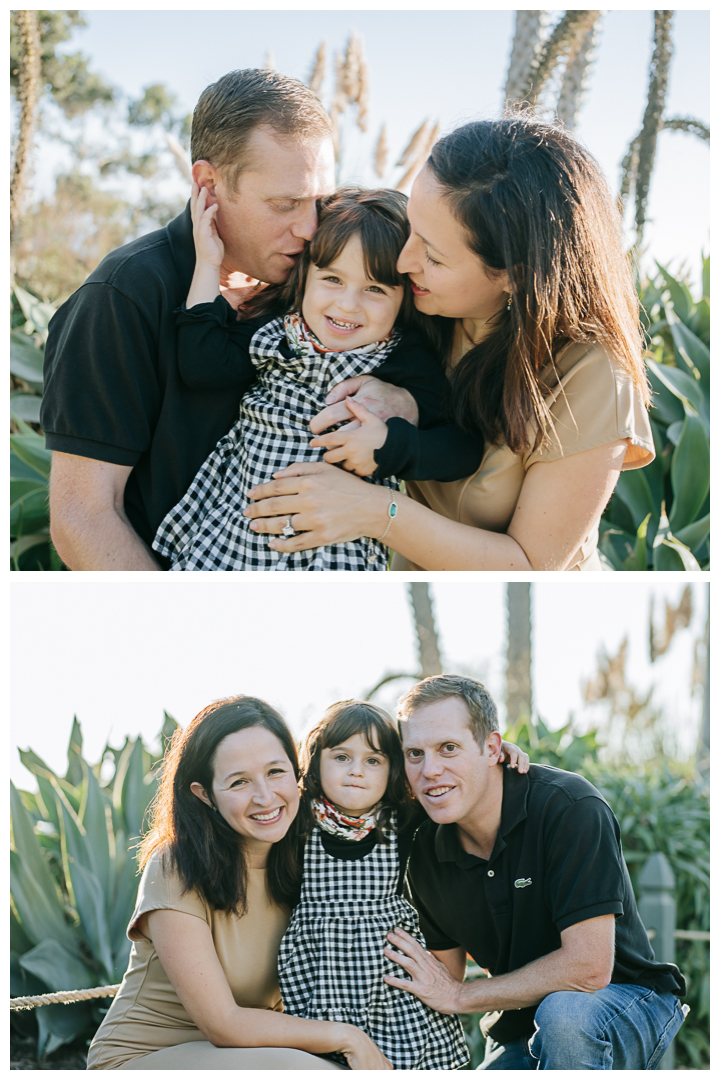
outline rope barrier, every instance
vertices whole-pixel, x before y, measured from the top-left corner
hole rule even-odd
[[[43,1005],[59,1003],[66,1004],[89,999],[115,996],[120,988],[119,984],[80,990],[65,991],[33,996],[13,998],[10,999],[10,1009],[14,1011],[32,1009]]]
[[[14,1011],[23,1010],[29,1010],[43,1005],[59,1003],[66,1004],[90,999],[116,996],[121,984],[115,984],[91,989],[66,991],[33,996],[10,998],[10,1009]],[[675,931],[675,939],[709,941],[710,937],[709,932],[701,931],[682,931]],[[648,938],[652,940],[656,935],[655,929],[651,929],[648,933]]]

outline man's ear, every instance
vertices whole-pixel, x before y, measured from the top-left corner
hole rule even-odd
[[[502,741],[502,737],[499,732],[493,732],[485,739],[485,752],[489,759],[489,764],[497,764],[501,753]]]
[[[191,792],[202,801],[212,808],[213,804],[204,787],[198,782],[192,782],[190,786]]]
[[[218,172],[207,160],[199,160],[192,164],[192,171],[193,181],[197,184],[199,189],[203,187],[207,189],[208,196],[206,205],[211,206],[217,201],[215,190],[218,179]]]

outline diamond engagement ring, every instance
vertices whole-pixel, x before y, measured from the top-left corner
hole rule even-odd
[[[286,525],[282,528],[282,535],[287,538],[291,537],[295,535],[295,531],[291,523],[290,517],[288,517]]]

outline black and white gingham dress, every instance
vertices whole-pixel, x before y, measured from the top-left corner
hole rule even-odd
[[[373,371],[397,345],[397,335],[375,347],[340,353],[316,351],[310,344],[294,340],[291,358],[283,357],[279,347],[285,339],[285,317],[276,318],[258,330],[252,338],[249,355],[259,374],[256,382],[241,400],[240,419],[216,447],[199,470],[184,497],[168,512],[159,527],[152,547],[172,560],[172,571],[270,571],[279,570],[324,571],[386,570],[387,548],[371,537],[293,553],[277,553],[268,547],[269,536],[252,533],[242,511],[248,505],[248,490],[271,479],[273,473],[296,461],[321,461],[325,449],[309,447],[309,422],[325,405],[325,398],[331,387],[342,380]],[[378,482],[397,490],[397,482],[392,478]]]
[[[322,845],[320,828],[315,827],[307,843],[301,896],[279,950],[279,983],[286,1013],[307,1018],[350,1023],[362,1029],[371,1037],[397,1069],[457,1069],[470,1060],[458,1018],[433,1011],[409,993],[384,983],[383,974],[405,977],[404,970],[383,955],[387,932],[399,926],[425,945],[414,908],[396,892],[400,870],[396,832],[391,832],[389,845],[376,844],[371,853],[358,860],[342,860],[329,857]]]

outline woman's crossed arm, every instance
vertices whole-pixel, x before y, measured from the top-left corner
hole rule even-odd
[[[266,1009],[244,1008],[236,1004],[218,957],[209,927],[204,921],[190,914],[171,910],[154,910],[139,920],[139,930],[152,941],[161,964],[191,1019],[210,1042],[217,1047],[288,1047],[316,1054],[343,1052],[352,1069],[388,1069],[393,1068],[375,1043],[361,1030],[348,1024],[303,1019]]]
[[[425,570],[504,570],[508,571],[565,570],[598,520],[618,480],[627,447],[625,439],[550,463],[533,463],[526,475],[517,506],[506,533],[497,533],[448,520],[407,497],[397,494],[398,511],[386,536],[389,546]],[[253,531],[270,534],[280,534],[290,515],[297,535],[286,539],[275,535],[270,545],[277,551],[292,551],[351,540],[360,536],[381,537],[388,524],[389,490],[364,481],[324,462],[292,465],[276,475],[275,479],[254,489],[245,515],[254,518]]]

